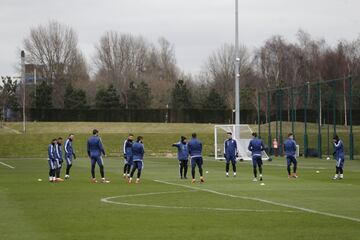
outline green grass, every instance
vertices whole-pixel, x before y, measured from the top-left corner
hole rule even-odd
[[[143,135],[146,146],[146,151],[148,155],[166,156],[177,151],[170,144],[179,141],[181,134],[190,137],[192,132],[197,132],[204,144],[204,150],[206,155],[213,155],[213,125],[207,124],[171,124],[149,123],[138,123],[134,124],[128,123],[86,123],[82,122],[78,123],[39,123],[35,122],[27,124],[27,130],[26,134],[16,134],[12,129],[20,131],[22,126],[21,123],[7,123],[6,128],[0,128],[0,136],[3,140],[0,149],[0,156],[5,157],[46,157],[47,146],[53,138],[61,137],[65,139],[69,133],[74,133],[76,138],[74,142],[77,155],[86,157],[86,140],[91,134],[93,128],[99,129],[101,137],[108,155],[113,156],[119,156],[123,142],[129,132],[139,135]]]
[[[238,163],[238,177],[224,178],[224,163],[216,161],[208,155],[213,154],[213,124],[167,124],[93,123],[29,123],[27,134],[17,134],[21,129],[21,123],[8,123],[5,128],[0,128],[0,162],[14,166],[14,170],[0,163],[0,239],[37,239],[85,240],[92,239],[265,239],[359,239],[360,227],[360,161],[345,161],[345,179],[341,181],[330,180],[334,173],[334,161],[299,158],[299,179],[288,179],[283,158],[276,158],[271,162],[265,162],[264,170],[265,186],[252,182],[252,169],[249,162]],[[204,167],[207,172],[205,184],[192,184],[187,180],[179,180],[178,175],[177,159],[166,156],[175,155],[175,150],[170,144],[177,141],[180,135],[189,135],[195,131],[204,142],[206,156]],[[70,180],[63,183],[47,183],[48,167],[46,157],[47,145],[51,138],[61,136],[65,138],[70,131],[76,134],[74,145],[79,157],[74,162]],[[145,135],[145,166],[141,184],[128,184],[121,178],[123,161],[120,156],[120,147],[128,132]],[[91,130],[95,127],[99,129],[107,152],[110,157],[105,158],[105,168],[107,177],[111,180],[110,184],[90,184],[90,162],[85,156],[85,144]],[[104,203],[101,198],[120,196],[111,200],[116,203]],[[355,137],[359,138],[359,129],[355,127]],[[303,211],[296,207],[308,209],[316,212]],[[310,134],[316,133],[312,125]],[[341,134],[347,130],[339,128]],[[155,180],[164,181],[172,185],[166,184]],[[326,214],[342,215],[337,217]],[[43,181],[37,182],[40,177]]]
[[[113,157],[105,159],[106,175],[113,182],[106,184],[90,184],[89,162],[86,158],[77,159],[74,163],[71,180],[63,183],[47,183],[47,159],[29,158],[0,159],[1,162],[12,165],[14,169],[0,165],[1,182],[0,187],[0,223],[1,239],[37,239],[182,239],[339,239],[358,239],[360,232],[360,222],[322,215],[267,203],[208,192],[210,190],[235,196],[256,198],[303,208],[360,219],[360,176],[360,164],[356,161],[347,161],[344,181],[332,181],[334,162],[300,158],[299,179],[287,179],[283,159],[276,159],[272,162],[266,162],[264,168],[265,186],[252,182],[252,171],[249,162],[238,163],[238,178],[224,178],[224,162],[216,162],[209,158],[205,159],[206,184],[192,184],[187,180],[179,180],[177,172],[178,168],[176,159],[146,157],[145,168],[141,184],[127,184],[121,177],[122,160]],[[171,208],[163,208],[128,206],[100,202],[103,197],[129,195],[160,192],[171,192],[166,194],[123,197],[112,199],[116,202],[134,204],[167,206]],[[234,209],[231,211],[218,211],[213,208]],[[159,180],[178,185],[168,185],[153,180]],[[173,209],[173,207],[186,207],[186,209]],[[251,210],[265,210],[265,212],[257,212]],[[238,211],[247,208],[248,212]],[[44,181],[38,182],[41,177]]]
[[[65,139],[69,133],[76,133],[75,147],[79,156],[86,156],[85,146],[86,140],[91,134],[92,129],[96,128],[100,130],[100,134],[107,151],[110,156],[119,156],[119,148],[130,131],[136,135],[143,135],[145,138],[147,154],[153,156],[167,156],[175,153],[175,149],[171,147],[171,143],[178,141],[181,135],[190,136],[192,132],[197,132],[199,137],[204,142],[204,154],[207,156],[214,156],[214,150],[213,146],[214,138],[214,125],[210,124],[176,124],[154,123],[120,123],[88,122],[31,122],[27,123],[27,130],[26,134],[22,134],[22,123],[6,123],[4,128],[0,128],[0,137],[2,137],[2,143],[0,147],[0,156],[5,157],[15,157],[19,156],[34,157],[46,157],[46,148],[51,139],[61,136]],[[309,148],[317,148],[317,128],[316,124],[309,124],[308,131]],[[303,123],[295,123],[295,131],[296,141],[300,146],[300,153],[303,153]],[[346,155],[348,153],[348,128],[341,126],[337,126],[337,132],[344,142]],[[354,149],[355,155],[360,155],[360,126],[354,126]],[[322,147],[324,158],[327,153],[327,125],[322,127]],[[291,124],[287,122],[283,122],[283,139],[291,129]],[[261,125],[261,135],[267,145],[267,125]],[[275,123],[272,123],[272,137],[275,137]],[[332,154],[332,146],[330,141],[329,146],[329,153]],[[257,131],[257,125],[250,125],[253,130]],[[332,127],[330,130],[330,138],[332,138]]]

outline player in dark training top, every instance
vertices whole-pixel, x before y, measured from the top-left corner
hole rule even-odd
[[[72,166],[72,163],[73,159],[77,159],[76,158],[75,152],[73,146],[74,136],[75,138],[74,134],[69,134],[69,135],[66,141],[65,142],[64,148],[65,154],[65,160],[67,165],[66,170],[65,179],[69,179],[70,177],[70,170]]]
[[[183,179],[187,179],[188,163],[188,157],[189,153],[188,152],[188,148],[186,138],[187,137],[181,136],[181,140],[179,142],[172,144],[173,147],[177,147],[178,151],[178,155],[180,174],[180,178]]]
[[[344,150],[344,146],[342,140],[337,136],[339,135],[335,135],[333,138],[334,150],[334,155],[336,162],[336,173],[333,179],[335,180],[339,179],[339,180],[343,179],[343,170],[345,158]]]
[[[262,140],[258,138],[256,133],[252,133],[253,138],[250,142],[248,148],[248,150],[252,152],[252,161],[254,178],[253,181],[257,181],[257,167],[259,170],[259,180],[261,181],[263,180],[262,171],[262,164],[263,166],[262,157],[262,150],[263,152],[265,148]]]
[[[232,166],[234,178],[236,175],[236,158],[238,153],[236,152],[238,151],[237,146],[237,141],[232,138],[232,134],[233,133],[229,132],[227,134],[228,139],[224,141],[224,157],[226,161],[226,177],[230,176],[229,175],[229,171],[230,161],[232,165]]]
[[[292,133],[290,133],[288,134],[288,138],[284,143],[284,149],[287,162],[287,166],[288,178],[297,178],[297,168],[296,149],[297,151],[296,143],[294,139],[294,137]],[[291,166],[293,163],[293,173],[291,173]]]
[[[89,157],[91,161],[91,168],[92,182],[96,183],[97,181],[95,177],[95,167],[97,163],[100,169],[101,179],[102,184],[103,183],[107,183],[111,182],[105,179],[104,166],[103,162],[102,155],[106,155],[100,138],[98,135],[98,130],[94,128],[93,132],[93,136],[88,139],[87,146],[87,152]]]
[[[136,183],[139,183],[144,164],[143,163],[144,153],[143,137],[138,135],[137,140],[132,146],[132,148],[133,162],[129,180],[129,183],[132,183],[133,176],[136,170],[137,170],[137,176]]]
[[[195,183],[196,182],[195,177],[195,172],[196,166],[198,166],[200,177],[200,181],[201,183],[205,182],[203,175],[203,167],[202,148],[202,143],[197,138],[197,134],[195,133],[192,134],[192,138],[188,143],[188,150],[191,158],[192,182],[193,183]]]
[[[132,152],[133,138],[134,135],[130,133],[128,136],[128,138],[124,141],[123,146],[123,154],[124,160],[123,177],[125,178],[129,178],[130,176],[130,170],[133,163],[133,156]]]

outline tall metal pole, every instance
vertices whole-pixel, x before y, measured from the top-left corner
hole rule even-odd
[[[278,143],[279,139],[279,133],[278,135],[279,126],[278,128],[279,122],[279,95],[278,91],[280,90],[276,90],[275,94],[276,106],[276,118],[275,133],[275,138]]]
[[[261,125],[260,120],[261,122],[260,111],[260,106],[261,108],[260,102],[261,98],[260,97],[260,93],[258,90],[258,109],[257,113],[258,117],[258,135],[260,139],[261,137]]]
[[[238,125],[240,124],[240,96],[239,89],[240,83],[239,85],[240,77],[240,73],[239,69],[240,65],[239,48],[239,40],[238,11],[238,0],[235,0],[235,58],[235,108],[235,124]],[[239,139],[240,137],[240,133],[238,128],[236,131],[236,138]]]
[[[319,81],[317,84],[317,106],[318,110],[317,121],[318,129],[317,140],[317,144],[318,158],[322,159],[322,142],[321,125],[321,114],[322,116],[321,107],[321,86]]]
[[[294,104],[294,93],[293,88],[294,88],[292,85],[291,90],[290,96],[291,98],[291,122],[292,120],[291,127],[292,130],[291,131],[294,135],[295,133],[295,124],[294,126],[295,119],[295,115],[294,111],[295,113]]]
[[[279,116],[280,124],[279,128],[280,132],[279,139],[279,155],[282,156],[283,154],[283,128],[282,123],[283,103],[283,92],[281,89],[279,92]]]
[[[308,140],[307,123],[307,116],[308,100],[309,82],[307,82],[305,86],[304,84],[304,157],[308,158]]]
[[[271,108],[270,102],[271,98],[270,100],[270,91],[267,91],[267,112],[268,118],[267,116],[268,124],[268,146],[271,150],[272,143],[271,128],[271,111],[270,106]]]
[[[328,106],[327,111],[327,156],[330,157],[330,111]]]
[[[37,89],[36,90],[37,82],[37,74],[36,67],[35,65],[34,72],[34,80],[35,92],[34,90],[35,95],[35,99],[36,99]]]
[[[23,131],[25,134],[26,130],[26,91],[25,74],[25,53],[22,49],[21,54],[21,78],[23,85]]]
[[[348,79],[349,83],[349,90],[348,94],[349,100],[348,98],[349,106],[349,119],[348,119],[350,127],[349,138],[349,154],[350,160],[354,160],[354,144],[353,127],[353,120],[352,122],[353,115],[352,111],[353,109],[352,98],[353,94],[352,83],[352,79],[351,75]]]
[[[335,81],[331,84],[333,84],[332,89],[332,104],[333,106],[332,105],[333,113],[333,128],[334,136],[336,133],[336,105],[336,83]]]

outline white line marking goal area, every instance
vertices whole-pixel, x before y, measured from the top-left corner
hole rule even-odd
[[[264,199],[262,199],[254,197],[243,196],[224,193],[209,189],[196,187],[192,186],[189,186],[181,184],[173,183],[160,180],[153,180],[156,182],[169,185],[182,187],[194,190],[202,191],[211,193],[232,198],[237,198],[247,200],[251,200],[277,206],[285,207],[286,208],[293,209],[309,213],[315,214],[347,220],[360,223],[360,219],[358,218],[341,215],[325,212],[297,206],[284,203],[277,202]]]
[[[0,161],[0,164],[7,167],[11,169],[15,169],[15,167]]]
[[[240,208],[231,208],[209,207],[196,207],[168,205],[147,204],[139,203],[131,203],[123,201],[119,201],[119,199],[148,196],[161,195],[171,194],[184,193],[196,192],[199,190],[189,190],[187,191],[177,191],[159,192],[155,192],[136,194],[126,195],[122,195],[109,197],[101,198],[101,202],[105,203],[114,204],[132,207],[158,208],[161,209],[176,209],[199,210],[218,211],[241,212],[255,212],[259,213],[280,212],[293,212],[295,211],[279,210],[250,209]]]

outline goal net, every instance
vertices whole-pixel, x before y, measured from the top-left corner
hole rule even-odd
[[[227,138],[227,133],[230,132],[232,133],[234,139],[236,140],[238,149],[238,159],[243,160],[250,160],[252,159],[250,150],[248,152],[248,146],[252,138],[252,131],[249,125],[215,125],[214,130],[214,135],[215,145],[214,143],[215,151],[215,159],[219,160],[224,159],[224,142]],[[265,151],[263,151],[262,156],[262,160],[268,160],[269,158]]]

